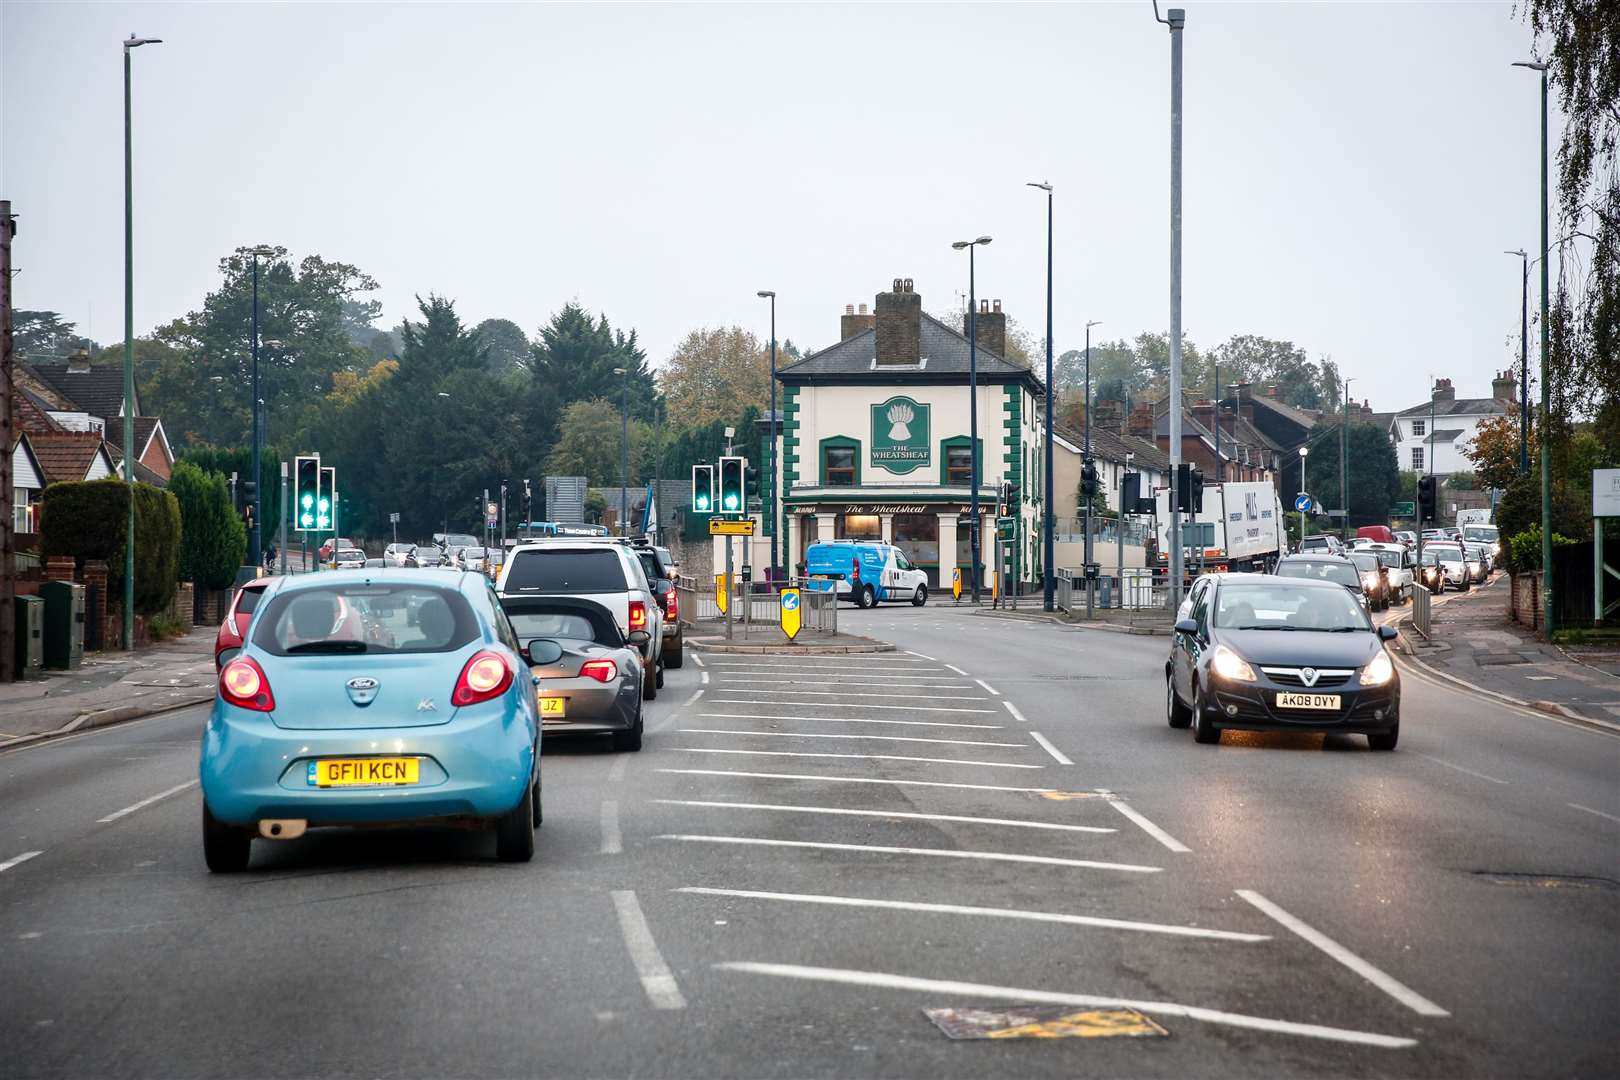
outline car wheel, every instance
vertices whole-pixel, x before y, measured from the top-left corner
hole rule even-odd
[[[1192,718],[1190,710],[1181,702],[1175,691],[1173,678],[1167,672],[1166,679],[1166,708],[1167,720],[1170,727],[1176,729],[1185,729],[1190,723]]]
[[[1370,748],[1375,751],[1393,751],[1397,746],[1399,735],[1399,722],[1397,721],[1387,732],[1379,733],[1369,733],[1368,738]]]
[[[494,828],[498,861],[505,862],[529,862],[534,854],[535,797],[534,787],[532,783],[525,791],[521,800],[513,809],[496,820]]]
[[[1202,692],[1195,682],[1194,689],[1194,699],[1192,708],[1194,737],[1198,744],[1218,744],[1222,734],[1210,718],[1203,700]]]
[[[917,587],[911,602],[914,606],[921,607],[925,605],[927,601],[928,591],[926,585],[917,585]]]
[[[542,786],[537,775],[532,792],[532,819],[534,827],[539,828],[543,823]]]
[[[859,595],[859,607],[866,609],[874,608],[877,603],[873,586],[868,584],[863,586]]]
[[[612,736],[612,745],[614,750],[618,752],[637,752],[642,748],[644,725],[643,717],[639,708],[633,726],[629,730],[614,732]]]
[[[647,665],[642,663],[641,698],[644,702],[655,700],[657,692],[656,677],[648,671]]]
[[[655,689],[663,689],[665,681],[665,663],[661,656],[656,664],[655,673]]]
[[[667,668],[680,669],[684,664],[684,643],[681,635],[676,635],[674,649],[667,654],[665,664]]]
[[[251,834],[248,830],[218,821],[211,813],[205,801],[203,807],[203,838],[205,861],[210,871],[216,873],[232,873],[244,871],[249,862],[251,850]]]

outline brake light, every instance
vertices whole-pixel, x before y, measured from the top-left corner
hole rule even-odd
[[[617,668],[614,661],[606,659],[587,660],[580,668],[580,676],[590,678],[604,684],[611,682],[617,677]]]
[[[459,677],[451,696],[451,704],[458,707],[479,703],[499,696],[509,688],[513,680],[512,670],[499,654],[487,650],[478,652],[468,660]]]
[[[672,588],[665,595],[665,617],[672,622],[678,619],[678,607],[677,594],[676,590]]]
[[[629,604],[628,619],[629,629],[633,631],[646,629],[648,624],[648,617],[645,603],[640,600],[631,600]]]
[[[272,691],[260,667],[254,660],[240,658],[230,662],[222,669],[219,679],[219,688],[222,699],[229,704],[254,711],[269,712],[274,710],[275,704]]]
[[[860,576],[860,565],[858,557],[852,560],[852,580],[859,580]]]

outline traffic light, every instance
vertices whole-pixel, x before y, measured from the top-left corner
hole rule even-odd
[[[1009,516],[1012,512],[1015,493],[1014,486],[1010,481],[1002,480],[998,486],[998,499],[999,511],[998,516]]]
[[[1141,473],[1126,472],[1122,477],[1120,503],[1122,513],[1129,514],[1137,512],[1137,506],[1141,498],[1140,491]]]
[[[1178,512],[1190,512],[1191,465],[1184,462],[1177,464],[1171,478],[1172,482],[1172,497],[1171,501],[1173,509]]]
[[[1425,475],[1418,478],[1417,493],[1417,516],[1419,522],[1434,519],[1437,499],[1437,485],[1435,476]]]
[[[240,491],[242,499],[246,504],[250,504],[254,501],[256,493],[257,485],[254,480],[249,479],[241,482]]]
[[[761,482],[760,469],[750,461],[745,461],[744,478],[744,493],[753,492],[757,494],[762,506],[765,502],[765,493]]]
[[[714,469],[712,465],[703,464],[692,466],[691,508],[694,514],[708,514],[713,512],[714,494]]]
[[[1188,499],[1192,513],[1202,512],[1203,506],[1204,476],[1199,468],[1193,466],[1189,475],[1189,494]]]
[[[319,468],[320,482],[316,503],[316,530],[325,531],[333,528],[333,508],[336,500],[335,477],[335,467],[324,467]]]
[[[719,510],[723,513],[742,513],[746,508],[746,491],[744,478],[746,463],[745,459],[739,456],[728,456],[720,458],[719,467]]]
[[[319,455],[300,455],[295,458],[295,480],[294,523],[299,530],[312,531],[316,528],[316,511],[319,498]]]
[[[1089,504],[1094,503],[1100,493],[1100,479],[1095,463],[1088,459],[1083,465],[1081,494],[1083,501]]]

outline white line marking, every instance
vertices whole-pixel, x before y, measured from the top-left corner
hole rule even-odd
[[[1019,722],[1028,723],[1027,719],[1015,705],[1009,700],[1003,699],[1003,705],[1012,716]]]
[[[96,823],[110,823],[159,801],[198,785],[199,781],[194,779],[166,790],[98,819]]]
[[[804,716],[769,714],[702,713],[705,718],[782,720],[805,720],[834,723],[856,723],[964,729],[995,730],[1002,730],[1002,725],[930,721],[914,721],[862,718]]]
[[[1189,853],[1190,849],[1154,824],[1143,815],[1121,800],[1110,797],[1109,801],[1114,808],[1136,824],[1170,851],[1178,853]]]
[[[1218,940],[1257,942],[1270,940],[1269,935],[1254,934],[1090,916],[999,908],[858,898],[816,894],[800,894],[698,887],[685,887],[674,890],[679,893],[795,902],[945,914],[971,915],[1127,930]]]
[[[616,800],[606,800],[602,802],[600,819],[602,838],[600,850],[602,854],[622,854],[622,838],[618,817],[618,804]]]
[[[999,692],[982,679],[975,679],[974,681],[981,687],[992,695],[995,696],[1000,696]]]
[[[660,954],[634,892],[629,890],[614,890],[612,894],[626,946],[651,1005],[656,1009],[671,1010],[684,1008],[686,1004],[671,971]]]
[[[894,741],[915,743],[994,747],[1027,748],[1025,743],[878,735],[852,734],[839,732],[825,733],[784,732],[780,731],[748,731],[725,729],[679,729],[679,733],[685,733],[774,737],[876,741]]]
[[[1056,748],[1045,736],[1038,732],[1031,731],[1031,735],[1060,765],[1074,765],[1073,761]]]
[[[710,681],[710,674],[707,670],[700,673],[700,684],[704,685],[708,685]]]
[[[851,669],[842,667],[818,669],[813,668],[762,666],[758,667],[730,665],[714,669],[725,675],[740,674],[749,676],[767,674],[791,678],[803,676],[818,678],[849,678],[897,680],[934,679],[951,678],[943,669],[908,669],[892,672],[881,669]]]
[[[1,873],[43,853],[40,851],[29,851],[16,856],[4,862],[0,862],[0,871]]]
[[[877,853],[882,854],[903,854],[983,861],[1009,862],[1145,873],[1159,873],[1162,868],[1152,866],[973,850],[924,848],[897,846],[852,844],[698,834],[664,834],[657,838],[676,841]]]
[[[702,689],[698,689],[687,699],[683,706],[684,707],[688,707],[696,703],[702,696],[704,692]]]
[[[697,753],[757,756],[783,756],[813,758],[903,761],[925,763],[935,763],[968,766],[1028,769],[1042,769],[1046,766],[1035,764],[1007,763],[898,755],[819,752],[804,752],[692,747],[673,747],[674,750]]]
[[[694,652],[693,656],[693,660],[697,667],[702,668],[707,666],[700,655],[699,655]]]
[[[618,782],[623,779],[629,760],[629,755],[620,754],[616,759],[608,774],[608,780],[611,782]]]
[[[821,696],[871,698],[948,701],[986,701],[990,699],[978,697],[967,697],[960,695],[921,695],[914,693],[868,693],[846,691],[842,686],[835,690],[812,690],[799,687],[780,689],[772,689],[760,687],[723,691],[735,693],[797,694],[811,696]],[[924,688],[907,686],[905,689],[911,690]]]
[[[1578,804],[1568,803],[1570,807],[1620,824],[1620,818],[1610,814]]]
[[[1418,1045],[1415,1039],[1240,1014],[1175,1003],[1035,990],[950,980],[938,980],[875,972],[756,962],[724,962],[714,965],[717,969],[779,977],[889,989],[922,991],[950,1000],[991,998],[1021,1002],[1080,1006],[1090,1008],[1125,1007],[1160,1016],[1177,1016],[1200,1021],[1279,1034],[1295,1035],[1384,1048],[1404,1048]]]
[[[971,677],[968,672],[955,665],[947,663],[944,666],[962,676],[967,677]]]
[[[1554,681],[1558,679],[1558,676],[1552,675],[1526,675],[1525,678],[1534,681]]]
[[[1045,793],[1058,790],[1054,788],[1011,787],[947,782],[828,776],[808,774],[784,774],[729,770],[658,768],[659,772],[675,774],[797,780],[834,783],[853,783],[886,784],[896,786],[923,786],[943,788],[1022,793]]]
[[[1418,753],[1414,755],[1437,764],[1486,781],[1504,785],[1510,782],[1465,768],[1426,754]]]
[[[909,655],[919,657],[923,659],[937,662],[935,658],[922,653],[909,650],[907,650]]]
[[[882,658],[873,655],[861,656],[850,655],[847,662],[841,658],[836,664],[842,667],[865,668],[878,668],[889,667],[900,664],[912,665],[919,664],[918,660],[898,657]],[[716,660],[713,666],[720,667],[759,665],[768,662],[755,657],[744,656],[738,659]],[[823,658],[801,659],[789,657],[778,666],[782,669],[791,669],[801,663],[830,665],[835,662]]]
[[[840,707],[910,711],[988,714],[994,710],[943,707],[933,706],[886,705],[880,704],[794,701],[764,701],[736,698],[715,699],[711,697],[711,701],[727,703],[751,705],[799,705],[819,707]]]
[[[1359,957],[1343,946],[1290,914],[1255,891],[1239,889],[1236,894],[1289,930],[1414,1011],[1424,1016],[1445,1017],[1451,1015],[1447,1011]]]
[[[653,802],[699,807],[751,809],[820,814],[942,821],[1104,834],[1117,832],[1111,828],[1009,819],[898,811],[870,810],[776,804],[733,803],[725,802],[666,799],[654,799]]]
[[[826,682],[806,680],[753,677],[747,678],[728,678],[725,683],[729,687],[747,687],[750,693],[754,685],[775,686],[795,686],[799,685],[849,687],[858,688],[869,687],[895,689],[971,689],[973,684],[961,683],[916,682],[886,679],[880,682],[873,681],[853,682]]]

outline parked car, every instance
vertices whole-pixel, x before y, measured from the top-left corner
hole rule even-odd
[[[333,551],[356,547],[355,542],[349,538],[336,537],[338,538],[329,538],[318,548],[318,557],[321,562],[327,562],[331,560]]]
[[[635,631],[646,631],[650,638],[641,644],[643,669],[642,692],[644,700],[654,700],[665,664],[661,656],[662,609],[632,548],[627,540],[602,537],[540,540],[516,546],[501,569],[495,591],[503,598],[521,596],[574,596],[600,603],[609,610],[625,638]]]
[[[416,550],[415,545],[407,543],[391,543],[385,548],[383,557],[392,566],[405,566],[410,555]]]
[[[214,661],[217,672],[241,651],[252,615],[265,590],[275,579],[270,577],[260,577],[249,581],[237,589],[225,616],[217,632],[214,647]]]
[[[538,717],[535,690],[509,623],[484,581],[472,576],[428,578],[395,570],[378,573],[343,571],[278,579],[259,604],[245,648],[220,673],[216,698],[202,738],[200,766],[204,858],[212,872],[244,870],[254,838],[295,839],[312,827],[477,822],[493,830],[501,861],[529,861],[534,851],[534,828],[541,820]]]
[[[1366,734],[1373,750],[1394,750],[1399,738],[1400,680],[1383,642],[1398,636],[1394,627],[1374,627],[1367,613],[1332,582],[1247,574],[1214,574],[1196,581],[1176,625],[1165,669],[1167,721],[1172,728],[1192,727],[1197,743],[1218,743],[1223,729],[1308,730]]]
[[[898,547],[877,541],[834,540],[811,543],[805,554],[807,588],[825,592],[834,590],[840,599],[848,599],[858,607],[871,608],[884,601],[908,602],[915,606],[924,606],[928,597],[927,575],[910,564]]]
[[[1338,537],[1330,534],[1319,534],[1302,537],[1298,547],[1298,554],[1314,553],[1339,554],[1345,550],[1345,546]]]
[[[1389,608],[1391,601],[1391,588],[1386,570],[1375,552],[1364,550],[1358,550],[1350,553],[1350,560],[1359,572],[1362,586],[1370,610],[1383,610]]]
[[[367,559],[365,552],[357,548],[338,548],[335,560],[336,568],[341,569],[363,568]]]
[[[1360,570],[1350,559],[1335,555],[1313,554],[1287,555],[1278,562],[1274,574],[1278,576],[1335,582],[1353,593],[1364,607],[1369,605]]]
[[[638,543],[634,549],[649,583],[656,595],[663,614],[661,633],[661,654],[666,668],[681,668],[684,663],[684,631],[679,615],[678,598],[674,580],[673,563],[667,562],[668,550]]]
[[[643,736],[641,640],[649,635],[643,629],[624,636],[607,608],[592,600],[570,597],[509,596],[501,601],[538,685],[538,707],[543,735],[586,733],[611,735],[616,751],[640,750]]]
[[[1386,571],[1390,586],[1393,602],[1400,603],[1410,598],[1413,590],[1415,561],[1412,553],[1401,542],[1390,544],[1369,544],[1362,550],[1374,552]]]

